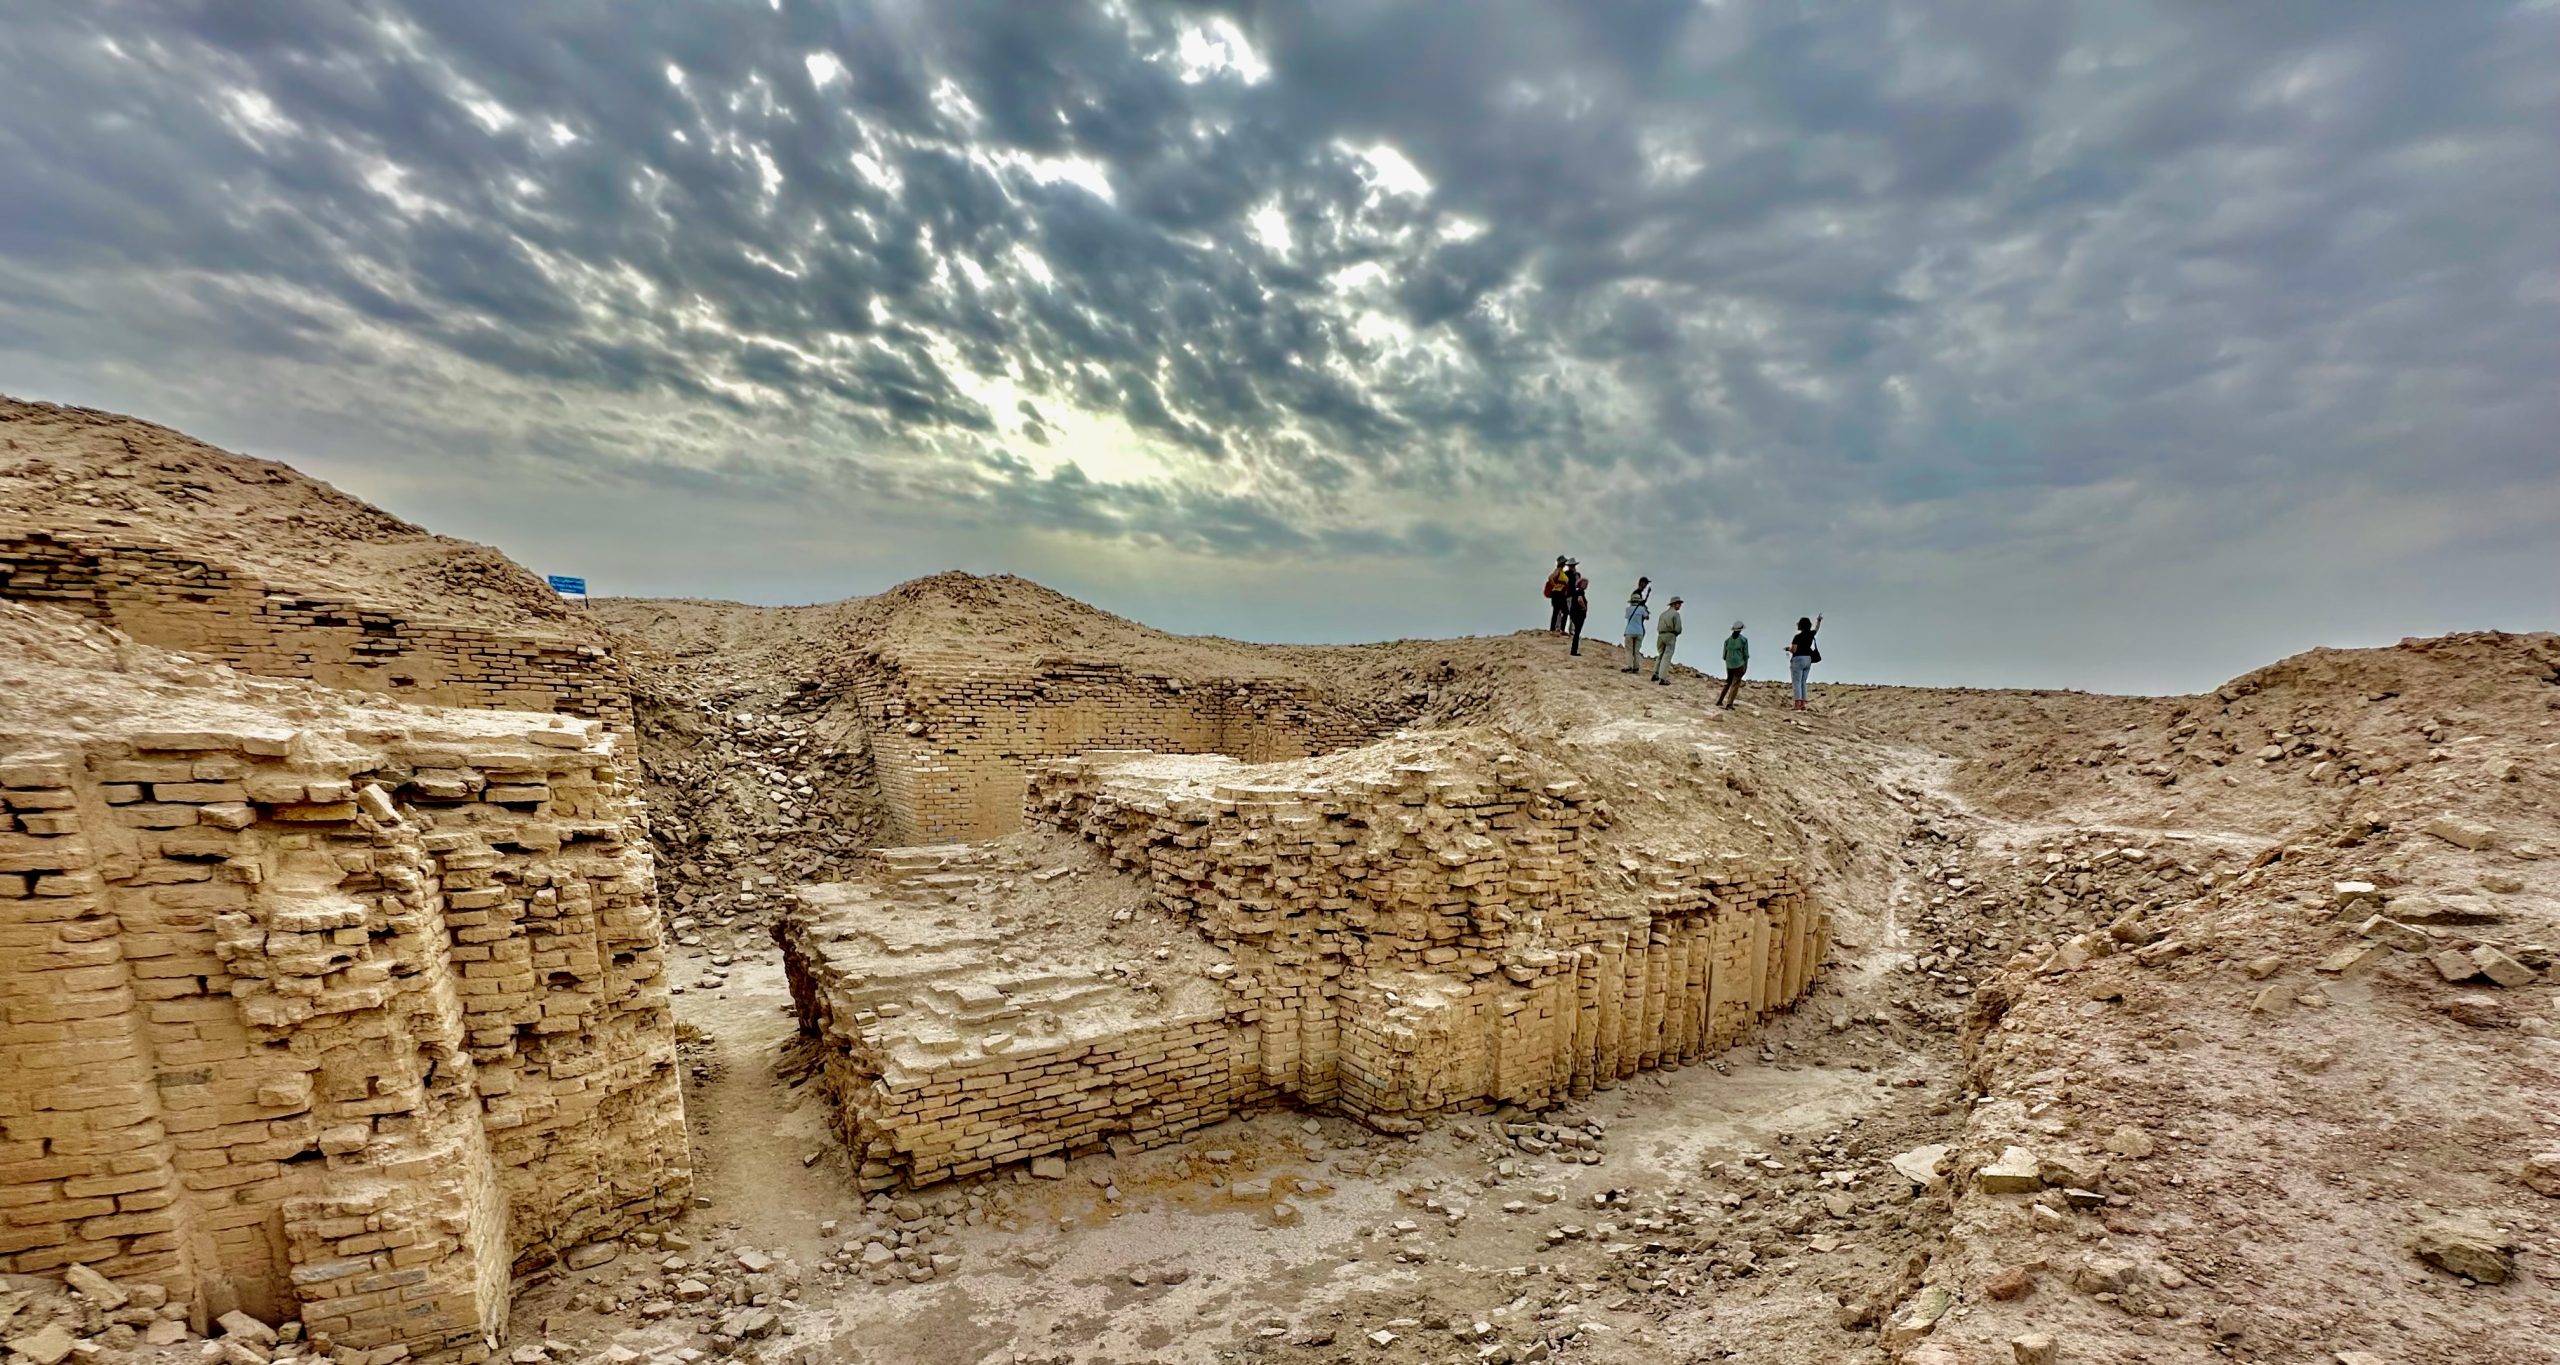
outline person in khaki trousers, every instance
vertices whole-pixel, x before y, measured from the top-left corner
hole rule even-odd
[[[1682,627],[1681,612],[1682,598],[1674,596],[1655,624],[1657,656],[1653,679],[1658,685],[1668,685],[1673,656]]]

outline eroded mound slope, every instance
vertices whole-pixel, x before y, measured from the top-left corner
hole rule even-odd
[[[112,413],[0,397],[0,526],[51,528],[101,541],[147,540],[246,568],[285,586],[492,626],[584,634],[582,623],[543,582],[494,549],[435,535],[284,465],[227,452],[165,427]]]

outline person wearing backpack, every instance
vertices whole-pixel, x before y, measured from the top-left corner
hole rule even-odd
[[[1556,559],[1555,568],[1545,580],[1543,593],[1550,607],[1550,619],[1548,630],[1549,634],[1562,634],[1567,612],[1567,591],[1571,578],[1569,558],[1560,554]]]
[[[1822,659],[1817,644],[1817,635],[1823,618],[1818,614],[1813,618],[1799,618],[1797,631],[1787,648],[1794,710],[1801,712],[1807,710],[1809,668]]]
[[[1680,610],[1683,599],[1675,596],[1669,602],[1657,625],[1656,632],[1657,658],[1653,679],[1657,685],[1668,686],[1673,656],[1683,627]]]
[[[1627,662],[1623,671],[1633,674],[1641,671],[1641,649],[1650,613],[1649,602],[1649,578],[1640,576],[1628,601],[1624,630],[1624,637],[1627,650]]]
[[[1743,633],[1745,624],[1737,619],[1723,647],[1723,654],[1726,676],[1717,704],[1724,709],[1731,709],[1738,697],[1740,687],[1747,668],[1749,653],[1749,642]]]
[[[1566,613],[1571,653],[1578,656],[1589,609],[1588,596],[1588,579],[1578,571],[1578,561],[1569,560],[1568,565],[1571,575],[1566,591]]]

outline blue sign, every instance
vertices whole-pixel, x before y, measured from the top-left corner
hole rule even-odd
[[[547,578],[548,585],[555,591],[565,597],[583,597],[587,595],[587,585],[584,577],[575,577],[552,575]]]

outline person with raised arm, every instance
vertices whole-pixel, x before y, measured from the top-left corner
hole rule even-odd
[[[1821,660],[1817,637],[1823,618],[1818,612],[1813,618],[1799,618],[1797,631],[1787,647],[1794,710],[1801,712],[1808,709],[1808,682],[1810,667]]]
[[[1640,576],[1628,600],[1624,626],[1624,638],[1627,650],[1627,661],[1623,671],[1633,674],[1641,670],[1641,650],[1650,614],[1649,600],[1650,582],[1648,577]]]

